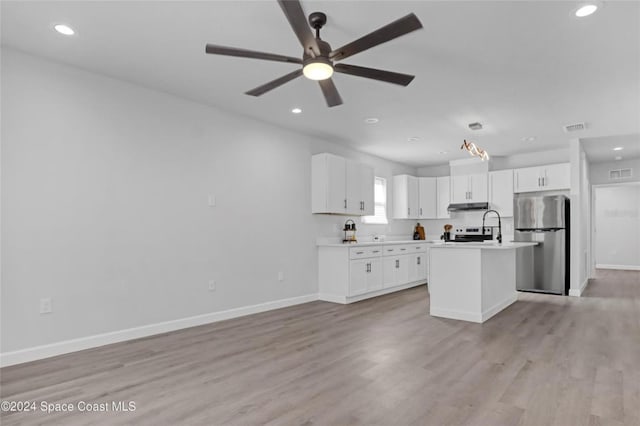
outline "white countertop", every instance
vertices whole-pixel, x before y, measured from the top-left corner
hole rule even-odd
[[[318,243],[317,245],[321,247],[361,247],[370,246],[393,245],[420,244],[444,244],[440,241],[422,240],[394,240],[390,241],[383,241],[375,242],[371,241],[367,242],[349,243]]]
[[[538,242],[506,242],[499,244],[495,241],[489,241],[491,242],[478,243],[456,242],[440,242],[432,243],[431,248],[460,249],[480,249],[503,250],[514,249],[538,245]]]

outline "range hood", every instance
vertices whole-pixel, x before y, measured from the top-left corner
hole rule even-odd
[[[449,212],[458,211],[466,211],[489,210],[489,202],[475,202],[473,203],[462,203],[450,204],[447,209]]]

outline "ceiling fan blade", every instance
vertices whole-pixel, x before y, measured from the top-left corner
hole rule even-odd
[[[329,56],[331,60],[342,60],[348,57],[361,52],[378,45],[384,43],[418,29],[422,28],[422,24],[414,13],[412,13],[372,32],[344,46],[331,52]]]
[[[328,106],[331,107],[343,104],[343,102],[338,92],[336,87],[331,78],[323,80],[318,80]]]
[[[320,55],[321,53],[317,42],[308,23],[307,18],[303,10],[299,0],[278,0],[279,4],[306,53],[310,49],[312,49],[315,55]]]
[[[247,58],[268,60],[282,62],[301,64],[302,60],[298,58],[281,55],[255,51],[244,49],[207,44],[205,49],[207,54],[214,54]]]
[[[245,94],[253,96],[259,96],[284,84],[302,75],[302,68],[274,80],[246,92]]]
[[[407,86],[416,76],[370,68],[351,65],[341,63],[334,65],[334,71],[346,74],[367,78],[383,81],[404,86]]]

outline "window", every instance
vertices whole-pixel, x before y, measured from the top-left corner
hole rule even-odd
[[[374,216],[362,216],[362,223],[373,224],[388,224],[386,208],[387,202],[386,179],[379,177],[375,177],[374,184]]]

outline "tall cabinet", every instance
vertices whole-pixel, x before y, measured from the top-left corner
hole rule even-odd
[[[514,185],[513,173],[513,169],[494,171],[489,172],[489,207],[499,212],[502,217],[513,217],[513,211]]]

